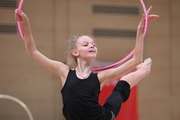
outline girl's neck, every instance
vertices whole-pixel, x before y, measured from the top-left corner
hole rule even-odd
[[[91,70],[91,64],[85,61],[78,61],[78,65],[75,69],[78,77],[80,78],[84,78],[83,79],[88,77],[92,71]]]
[[[78,64],[76,68],[81,72],[83,71],[87,71],[91,70],[91,61],[81,60],[83,59],[77,59],[77,62]]]

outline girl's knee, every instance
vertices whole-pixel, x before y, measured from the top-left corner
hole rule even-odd
[[[129,97],[130,93],[130,87],[129,83],[123,80],[120,80],[115,87],[113,91],[119,91],[121,95],[123,98],[122,97],[124,103]]]

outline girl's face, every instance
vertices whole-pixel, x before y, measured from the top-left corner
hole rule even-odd
[[[74,55],[78,58],[78,57],[80,58],[87,59],[91,59],[91,60],[95,58],[97,54],[97,50],[96,46],[94,42],[90,37],[86,36],[82,36],[79,38],[78,39],[76,43],[76,50],[74,50],[75,55],[74,53]]]

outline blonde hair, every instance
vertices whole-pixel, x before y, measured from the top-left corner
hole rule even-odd
[[[76,43],[79,37],[80,39],[80,37],[84,35],[77,35],[72,37],[71,37],[68,42],[69,46],[68,45],[67,58],[67,65],[71,68],[69,69],[74,69],[77,65],[77,61],[76,57],[72,54],[72,50],[75,49],[76,49]]]
[[[76,68],[78,64],[77,61],[76,57],[72,54],[72,50],[76,49],[76,43],[79,38],[83,36],[87,36],[87,35],[79,34],[81,35],[76,35],[72,37],[68,40],[68,44],[69,44],[67,52],[67,65],[68,65],[70,69],[72,69]],[[89,37],[93,39],[91,36],[88,36]]]

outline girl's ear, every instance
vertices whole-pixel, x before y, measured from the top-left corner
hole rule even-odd
[[[80,56],[79,55],[78,51],[74,49],[73,51],[72,49],[72,55],[76,57]]]

